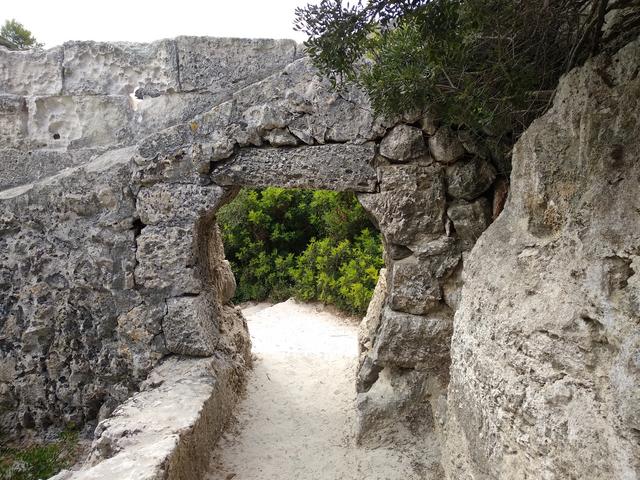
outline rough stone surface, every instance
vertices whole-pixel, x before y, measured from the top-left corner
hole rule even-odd
[[[180,61],[180,82],[182,91],[205,90],[219,94],[238,89],[258,81],[283,68],[298,57],[297,45],[293,40],[236,39],[201,37],[180,37],[176,39],[178,54]]]
[[[13,146],[19,146],[22,140],[27,134],[28,113],[25,98],[21,96],[6,94],[0,94],[0,144],[5,148]]]
[[[41,148],[79,148],[121,145],[130,145],[133,141],[134,132],[131,125],[131,108],[127,96],[42,96],[29,99],[28,105],[29,113],[28,127],[31,142]]]
[[[242,150],[232,162],[214,168],[211,177],[219,185],[237,185],[254,187],[277,186],[292,188],[322,188],[335,190],[369,192],[374,191],[377,181],[375,171],[370,164],[373,160],[375,149],[373,144],[356,145],[340,144],[319,146],[308,146],[291,149],[273,149],[267,148]]]
[[[36,184],[0,192],[0,305],[2,345],[2,358],[15,358],[15,368],[2,394],[3,412],[1,419],[3,431],[15,431],[19,428],[42,428],[55,423],[72,421],[79,424],[96,417],[102,403],[122,401],[151,366],[164,355],[164,345],[156,336],[157,331],[152,321],[141,327],[138,348],[131,348],[118,326],[125,314],[143,302],[134,288],[135,246],[133,218],[135,210],[134,197],[126,187],[129,176],[127,151],[118,155],[105,155],[82,167],[78,167]]]
[[[381,269],[377,283],[365,316],[360,324],[358,332],[359,356],[359,361],[358,374],[356,380],[356,389],[359,393],[366,392],[377,379],[381,368],[373,361],[373,343],[377,335],[387,297],[387,274],[386,269]]]
[[[408,443],[415,445],[417,439],[421,439],[424,445],[430,449],[437,448],[437,440],[433,428],[433,417],[427,392],[424,387],[424,373],[411,369],[398,369],[387,367],[380,372],[377,380],[366,394],[359,395],[356,402],[356,409],[358,417],[357,434],[357,439],[360,444],[370,448],[376,448],[388,445],[401,446]],[[437,455],[438,452],[430,452],[430,455]]]
[[[361,362],[358,374],[358,438],[373,445],[399,440],[433,446],[437,426],[433,420],[442,418],[450,311],[460,289],[460,251],[471,246],[446,213],[462,203],[447,196],[446,166],[433,162],[420,129],[406,125],[419,123],[422,112],[392,121],[374,116],[365,93],[355,87],[336,92],[292,41],[182,38],[149,44],[74,42],[49,51],[14,54],[1,50],[0,74],[6,79],[0,99],[0,424],[15,437],[74,422],[80,424],[106,420],[117,406],[134,392],[148,373],[169,355],[210,356],[226,366],[247,355],[247,331],[241,316],[229,303],[237,287],[216,226],[215,212],[243,186],[283,186],[355,191],[383,233],[386,267],[361,340]],[[143,447],[138,443],[134,415],[131,431],[117,418],[97,430],[99,448],[118,454],[93,454],[97,464],[78,478],[116,478],[126,466],[138,478],[170,474],[174,459],[181,465],[203,446],[168,430]],[[222,422],[231,414],[224,401],[214,396],[211,408]],[[472,208],[463,217],[470,231],[479,225]],[[441,147],[447,157],[457,157],[456,144]],[[173,478],[198,478],[198,473],[186,470]],[[147,405],[139,395],[126,403]],[[384,153],[403,163],[391,165]],[[139,439],[152,433],[141,429]]]
[[[398,125],[391,130],[380,142],[380,154],[393,161],[404,162],[417,158],[427,153],[426,147],[422,132],[420,129],[406,125]]]
[[[429,147],[431,154],[436,161],[446,164],[450,164],[456,161],[465,155],[466,151],[462,143],[451,129],[443,126],[438,129],[428,140]]]
[[[63,50],[61,46],[46,50],[12,51],[0,46],[0,94],[29,95],[57,95],[61,93],[63,81],[62,68]]]
[[[163,330],[167,347],[170,352],[186,355],[197,356],[211,356],[215,351],[219,336],[216,325],[212,317],[208,314],[210,310],[204,297],[200,296],[196,297],[188,297],[172,298],[167,301],[167,314],[163,321]]]
[[[447,185],[447,191],[453,198],[472,201],[485,192],[493,183],[496,177],[496,170],[491,163],[478,157],[473,158],[473,159],[457,163],[451,166],[446,169]]]
[[[147,91],[160,92],[179,90],[178,60],[175,40],[163,40],[152,43],[133,43],[121,42],[113,43],[86,41],[64,43],[63,48],[64,52],[62,65],[64,70],[63,93],[67,95],[128,95],[134,93],[137,88],[143,88]]]
[[[235,363],[227,362],[219,358],[193,359],[172,357],[153,370],[142,386],[142,391],[117,408],[112,417],[99,424],[88,461],[79,470],[62,472],[53,478],[57,480],[95,480],[99,479],[152,480],[201,478],[207,469],[209,454],[223,430],[229,417],[220,411],[231,409],[239,396],[244,366],[240,357]],[[248,360],[249,351],[245,349],[244,354]]]
[[[444,233],[445,196],[444,173],[440,167],[434,166],[402,165],[388,165],[379,168],[379,177],[381,185],[380,193],[358,195],[361,205],[370,213],[388,242],[408,246]]]
[[[214,185],[172,184],[159,183],[147,187],[143,187],[138,191],[136,208],[141,221],[145,225],[160,225],[164,224],[179,225],[193,225],[197,220],[218,207],[224,200],[227,194],[223,188]]]
[[[394,310],[416,314],[425,314],[437,306],[442,301],[442,283],[445,278],[459,263],[460,254],[453,248],[440,254],[415,256],[411,256],[399,261],[394,262],[390,270],[391,272],[389,284],[389,303]]]
[[[137,263],[134,273],[136,285],[139,289],[166,293],[168,297],[197,294],[201,291],[201,284],[194,271],[197,267],[195,239],[193,230],[189,227],[171,226],[146,226],[137,238],[136,259]]]
[[[633,132],[640,131],[640,42],[634,41],[611,58],[599,57],[562,78],[552,109],[533,123],[515,146],[510,194],[505,210],[479,240],[465,265],[463,294],[453,333],[451,381],[448,392],[448,420],[444,452],[449,479],[567,478],[616,479],[637,478],[640,467],[640,390],[638,305],[640,232],[639,211],[640,140]]]
[[[449,347],[453,324],[453,317],[449,310],[433,312],[425,316],[408,314],[395,311],[388,307],[382,312],[381,330],[378,334],[373,349],[373,354],[377,363],[387,366],[393,366],[401,368],[414,368],[421,364],[428,365],[428,368],[442,371],[446,375],[449,364]]]
[[[73,151],[65,151],[45,149],[39,149],[31,151],[10,148],[0,150],[0,165],[2,165],[2,175],[0,179],[0,191],[46,178],[63,169],[77,166],[90,161],[91,157],[95,155],[97,151],[84,149]]]
[[[483,232],[491,222],[491,206],[487,198],[482,197],[474,202],[459,201],[450,205],[447,210],[447,216],[452,222],[456,233],[463,242],[465,247],[473,246]]]

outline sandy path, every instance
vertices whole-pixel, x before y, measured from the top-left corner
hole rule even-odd
[[[357,326],[314,305],[300,304],[290,300],[270,307],[262,305],[248,308],[244,312],[248,320],[255,358],[254,369],[249,378],[246,397],[240,404],[236,415],[237,423],[222,439],[214,455],[208,480],[277,480],[394,479],[411,480],[421,478],[413,469],[406,453],[383,448],[372,450],[354,446],[353,435],[355,422],[354,403],[354,378],[357,353]]]

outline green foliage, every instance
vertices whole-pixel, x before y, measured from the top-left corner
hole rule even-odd
[[[364,230],[352,240],[345,239],[338,241],[328,237],[320,240],[312,239],[308,247],[297,259],[296,266],[290,271],[295,283],[295,295],[302,300],[317,300],[354,313],[365,313],[378,278],[378,272],[383,265],[380,238],[368,229]]]
[[[316,300],[331,304],[351,313],[363,313],[366,309],[377,281],[378,273],[383,264],[380,234],[375,233],[368,217],[353,194],[326,191],[290,190],[279,188],[268,188],[261,190],[242,189],[233,202],[219,210],[218,221],[222,230],[226,255],[232,266],[238,285],[235,300],[240,302],[251,300],[258,301],[267,299],[278,301],[294,296],[302,300]]]
[[[61,433],[58,440],[51,443],[34,445],[23,448],[0,447],[0,480],[32,480],[45,479],[54,475],[64,468],[71,466],[75,461],[78,451],[78,433],[69,429]]]
[[[608,0],[375,0],[345,4],[340,0],[323,0],[318,4],[296,9],[295,28],[308,34],[307,51],[317,68],[337,85],[344,82],[358,84],[366,90],[377,113],[392,115],[429,109],[447,124],[496,133],[520,132],[547,108],[560,76],[599,50],[603,16],[616,3]]]
[[[9,20],[6,20],[4,24],[0,29],[0,36],[9,42],[14,47],[19,50],[23,50],[31,48],[41,48],[44,44],[38,42],[31,32],[25,28],[22,24],[13,19]]]

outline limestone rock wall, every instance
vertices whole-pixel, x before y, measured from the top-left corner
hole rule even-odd
[[[336,93],[316,74],[304,57],[281,71],[234,94],[232,100],[188,121],[147,137],[139,147],[137,180],[143,182],[173,181],[175,177],[187,174],[188,165],[196,165],[199,177],[228,188],[240,186],[271,186],[319,188],[354,191],[382,232],[386,254],[388,295],[381,299],[380,320],[364,344],[359,375],[359,438],[364,443],[392,442],[404,435],[431,437],[434,432],[432,408],[442,409],[448,378],[450,337],[461,284],[459,277],[464,252],[468,251],[491,221],[494,184],[506,159],[499,148],[490,149],[488,139],[471,137],[469,133],[438,126],[437,120],[418,114],[406,119],[375,119],[362,92]],[[395,392],[394,400],[376,393],[380,390]],[[424,419],[422,428],[414,425],[417,418]]]
[[[247,329],[230,331],[224,326],[238,315],[228,303],[236,286],[216,230],[213,212],[233,191],[202,181],[197,174],[159,184],[147,180],[142,186],[134,176],[139,142],[148,135],[227,101],[235,90],[265,78],[300,56],[293,41],[181,38],[146,44],[71,42],[47,51],[11,52],[0,47],[0,406],[0,425],[4,435],[15,436],[24,431],[102,419],[133,392],[151,369],[168,354],[211,355],[215,351],[241,367],[248,362]]]
[[[90,42],[69,42],[46,51],[10,51],[0,46],[0,155],[4,172],[0,179],[0,190],[48,176],[64,168],[85,163],[92,155],[116,148],[135,144],[150,133],[189,119],[228,99],[235,91],[260,80],[281,69],[302,54],[294,41],[221,39],[203,37],[181,37],[147,44]]]
[[[360,339],[361,353],[357,387],[358,433],[360,442],[373,446],[423,439],[427,448],[437,448],[436,434],[442,418],[450,365],[449,347],[461,284],[460,275],[466,254],[491,221],[491,206],[501,158],[479,148],[466,132],[438,126],[435,118],[407,118],[389,130],[380,143],[376,160],[379,192],[359,194],[358,198],[380,228],[384,240],[386,270],[364,321]]]
[[[504,155],[489,142],[439,125],[436,119],[420,114],[394,119],[375,118],[364,93],[355,89],[335,93],[291,42],[180,38],[147,44],[70,43],[56,49],[33,53],[0,51],[0,76],[6,89],[0,121],[12,128],[0,144],[0,311],[0,394],[2,427],[11,433],[106,418],[115,406],[131,395],[153,367],[170,355],[222,356],[238,376],[248,362],[246,326],[238,329],[237,312],[229,302],[235,286],[215,222],[215,212],[243,186],[280,186],[354,191],[383,233],[387,270],[364,329],[358,384],[359,438],[371,445],[420,437],[434,447],[448,380],[449,344],[461,286],[460,273],[465,255],[491,220],[491,206]]]
[[[451,381],[449,385],[445,453],[449,479],[503,479],[524,478],[557,479],[637,479],[640,475],[640,331],[639,323],[640,210],[640,43],[637,39],[612,56],[602,56],[563,77],[552,109],[530,127],[517,144],[513,156],[512,190],[504,212],[479,239],[465,265],[462,298],[455,320],[452,347]]]

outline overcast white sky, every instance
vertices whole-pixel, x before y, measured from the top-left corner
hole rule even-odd
[[[317,0],[175,0],[170,2],[165,0],[14,0],[2,0],[0,11],[0,21],[3,25],[5,20],[14,18],[32,32],[37,39],[49,48],[69,40],[149,41],[181,35],[195,35],[261,38],[292,38],[302,42],[306,37],[292,29],[295,7],[317,2]]]

